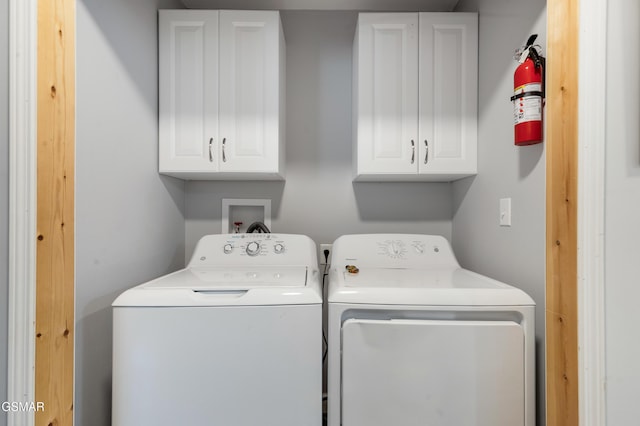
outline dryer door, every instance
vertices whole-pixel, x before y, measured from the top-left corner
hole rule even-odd
[[[524,424],[524,334],[520,324],[508,321],[377,320],[351,319],[344,322],[342,332],[342,426],[432,425],[445,426],[515,426]]]

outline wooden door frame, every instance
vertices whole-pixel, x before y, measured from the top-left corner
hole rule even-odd
[[[7,413],[10,425],[73,425],[75,297],[75,70],[75,0],[10,0],[10,187],[9,329],[8,334],[8,398],[10,402],[33,403],[37,410],[26,410]]]
[[[606,126],[606,61],[602,59],[607,49],[607,3],[600,0],[547,0],[547,31],[548,49],[546,127],[547,158],[546,283],[546,426],[601,426],[606,424],[605,375],[604,230],[605,191],[604,187]],[[592,59],[593,51],[600,54],[598,62]]]
[[[74,381],[75,302],[75,65],[75,0],[40,0],[38,4],[37,53],[37,185],[36,241],[35,401],[43,403],[46,409],[35,411],[35,425],[73,425]]]
[[[546,370],[546,412],[547,426],[578,426],[578,366],[577,245],[578,195],[577,191],[578,143],[578,0],[548,0],[547,8],[546,129],[546,315]]]
[[[604,93],[604,70],[600,68],[586,78],[581,75],[581,87],[594,80],[598,85],[594,94],[583,91],[580,106],[580,128],[578,124],[578,64],[590,59],[578,59],[579,25],[595,24],[599,35],[606,34],[606,6],[598,5],[598,0],[581,0],[582,14],[578,15],[578,0],[547,0],[548,69],[547,104],[547,284],[547,426],[598,425],[604,413],[603,360],[602,252],[603,171],[604,111],[600,108],[587,108],[586,100]],[[36,89],[38,10],[45,2],[34,0],[10,0],[10,162],[10,288],[8,396],[11,401],[36,401],[36,395],[46,395],[56,391],[68,395],[73,394],[73,369],[63,368],[65,377],[61,388],[55,389],[50,380],[36,381],[34,371],[51,371],[51,366],[73,364],[73,351],[54,352],[46,358],[36,358],[36,306],[51,314],[58,311],[55,298],[42,298],[43,287],[39,284],[36,291],[36,278],[47,278],[48,274],[36,272],[36,256],[37,236],[57,238],[67,249],[62,257],[51,257],[47,268],[73,265],[73,216],[63,221],[67,230],[65,236],[51,228],[41,231],[43,224],[63,225],[55,210],[40,218],[44,204],[35,198],[42,183],[37,183],[36,154],[47,147],[36,143],[36,133],[57,135],[56,119],[38,123],[36,110],[54,114],[64,111],[74,117],[74,92],[59,93],[60,69],[39,63],[39,73],[48,73],[47,83]],[[63,280],[51,283],[66,302],[64,327],[50,332],[60,334],[57,339],[72,347],[74,335],[73,306],[70,317],[68,302],[74,298],[73,274],[66,273]],[[68,168],[66,175],[67,192],[61,191],[53,200],[73,214],[73,170]],[[58,424],[73,424],[68,401],[52,402],[47,407],[47,416],[65,420]],[[65,16],[65,7],[75,8],[75,0],[60,0],[50,3],[53,9],[40,9],[41,13]],[[62,44],[62,57],[74,59],[68,49],[74,42],[73,20],[65,20],[63,33],[70,44]],[[31,425],[34,421],[33,413],[9,413],[11,425]],[[600,167],[593,181],[585,174],[578,175],[578,164],[583,168],[592,164]],[[68,152],[73,152],[74,138],[72,130],[61,139]],[[73,62],[61,71],[68,83],[75,80]],[[603,38],[597,39],[582,31],[583,45],[588,40],[601,47]],[[50,248],[37,254],[41,257],[54,255],[56,251]],[[578,359],[578,340],[584,350]],[[60,33],[52,32],[46,36],[55,39]],[[587,6],[598,12],[586,14]]]

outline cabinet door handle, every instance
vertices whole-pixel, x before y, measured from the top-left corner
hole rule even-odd
[[[428,153],[429,149],[428,140],[425,139],[424,141],[425,145],[425,153],[424,164],[427,164],[428,160]]]
[[[210,138],[209,145],[209,161],[212,162],[213,162],[213,151],[212,153],[213,138]]]
[[[225,152],[226,142],[226,138],[223,138],[222,145],[222,156],[223,162],[226,162],[226,156]]]
[[[411,160],[411,164],[414,164],[415,160],[415,144],[414,140],[411,140],[412,153]]]

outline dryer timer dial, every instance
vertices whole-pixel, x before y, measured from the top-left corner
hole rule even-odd
[[[386,255],[392,258],[400,259],[405,257],[406,252],[406,248],[404,242],[400,240],[393,240],[389,241],[385,241],[384,246],[384,251]]]

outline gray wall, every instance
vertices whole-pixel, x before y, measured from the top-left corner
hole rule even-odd
[[[190,257],[194,246],[198,239],[205,234],[221,232],[221,198],[270,198],[272,202],[272,227],[274,232],[307,234],[318,243],[330,243],[341,234],[375,232],[407,232],[440,234],[451,238],[451,185],[447,183],[352,183],[351,80],[352,45],[357,15],[353,12],[282,11],[281,15],[287,46],[286,182],[187,182],[186,189],[186,257]]]
[[[7,344],[8,312],[7,306],[8,294],[8,244],[9,196],[8,192],[9,184],[8,172],[9,164],[8,157],[9,153],[8,144],[9,135],[8,122],[8,111],[9,95],[8,91],[9,51],[8,39],[9,33],[8,0],[0,0],[0,138],[0,343],[0,403],[7,400]],[[7,414],[0,410],[0,426],[7,426]]]
[[[605,271],[606,379],[607,424],[611,426],[638,424],[637,397],[640,393],[640,340],[638,336],[638,302],[640,298],[640,265],[638,261],[640,257],[640,229],[638,222],[640,214],[640,104],[638,100],[640,92],[640,5],[637,0],[608,0],[607,78],[606,125]]]
[[[76,293],[76,342],[75,425],[110,426],[112,322],[111,304],[118,294],[127,288],[182,267],[184,255],[184,182],[159,176],[157,172],[157,95],[157,7],[178,7],[175,3],[157,0],[117,1],[84,0],[77,4],[77,82]]]
[[[454,183],[351,183],[351,53],[356,14],[352,12],[281,12],[287,45],[287,178],[285,182],[183,182],[157,176],[157,95],[156,0],[134,2],[83,0],[78,7],[77,287],[76,424],[109,424],[111,353],[111,302],[125,288],[180,267],[202,235],[220,232],[221,198],[272,198],[273,231],[308,234],[318,243],[331,242],[341,234],[361,232],[412,232],[442,234],[451,239],[462,265],[526,289],[538,302],[539,355],[543,355],[544,302],[544,147],[513,148],[510,96],[514,63],[510,53],[532,30],[544,35],[545,1],[462,0],[460,10],[480,10],[480,81],[479,176]],[[513,197],[513,227],[498,228],[498,198]]]
[[[479,89],[478,176],[453,183],[453,245],[462,266],[524,289],[537,303],[536,318],[538,409],[539,424],[544,424],[544,359],[545,269],[545,160],[543,144],[517,148],[513,144],[513,110],[509,99],[513,91],[513,73],[518,64],[511,58],[515,49],[525,42],[530,33],[539,33],[538,43],[545,47],[546,37],[546,0],[461,0],[456,11],[479,11]],[[499,198],[512,197],[512,227],[499,227]]]

